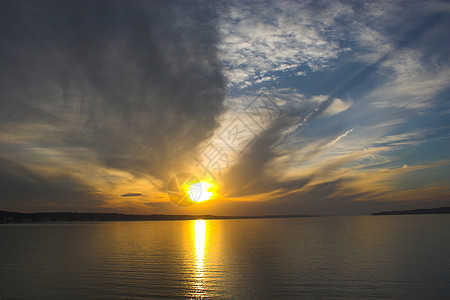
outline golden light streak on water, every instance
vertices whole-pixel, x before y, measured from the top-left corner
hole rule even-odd
[[[206,221],[204,220],[195,220],[194,223],[194,230],[195,244],[196,264],[197,268],[203,268],[206,239]]]
[[[207,229],[206,220],[195,220],[194,222],[195,258],[195,266],[194,270],[195,278],[195,291],[194,296],[204,296],[204,289],[205,263],[204,265],[205,255],[206,237]]]

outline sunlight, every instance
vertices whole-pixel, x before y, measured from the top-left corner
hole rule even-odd
[[[217,190],[217,186],[213,183],[206,181],[198,181],[200,182],[186,184],[183,188],[186,192],[187,193],[190,200],[194,202],[200,202],[212,199],[214,197]]]
[[[205,296],[204,282],[205,272],[205,262],[204,264],[205,256],[206,239],[207,231],[207,225],[205,220],[195,220],[193,224],[193,229],[194,247],[195,249],[193,257],[195,260],[194,264],[192,265],[195,276],[192,285],[192,296],[195,298],[200,298]]]
[[[206,240],[206,221],[204,220],[196,220],[195,219],[194,224],[195,247],[197,263],[201,262],[202,263],[203,262],[204,252]]]

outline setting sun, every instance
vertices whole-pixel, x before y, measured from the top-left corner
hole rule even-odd
[[[212,199],[215,195],[217,191],[217,187],[214,183],[206,181],[201,181],[193,183],[188,183],[183,186],[183,189],[187,194],[190,200],[194,202],[201,202],[206,201]]]

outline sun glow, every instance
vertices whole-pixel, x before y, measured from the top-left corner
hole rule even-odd
[[[200,202],[212,199],[215,195],[217,191],[217,186],[213,183],[206,181],[198,181],[200,182],[192,183],[188,184],[184,187],[183,188],[187,194],[190,200],[194,202]]]

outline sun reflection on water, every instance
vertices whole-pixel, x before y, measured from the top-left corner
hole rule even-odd
[[[205,266],[204,265],[205,256],[206,236],[207,226],[205,220],[196,220],[194,221],[195,257],[195,265],[194,270],[195,278],[195,282],[194,286],[195,286],[194,296],[204,296],[205,292],[204,287]]]
[[[203,267],[204,254],[206,239],[206,221],[204,220],[195,220],[194,223],[195,248],[197,266],[198,265],[200,265]]]

